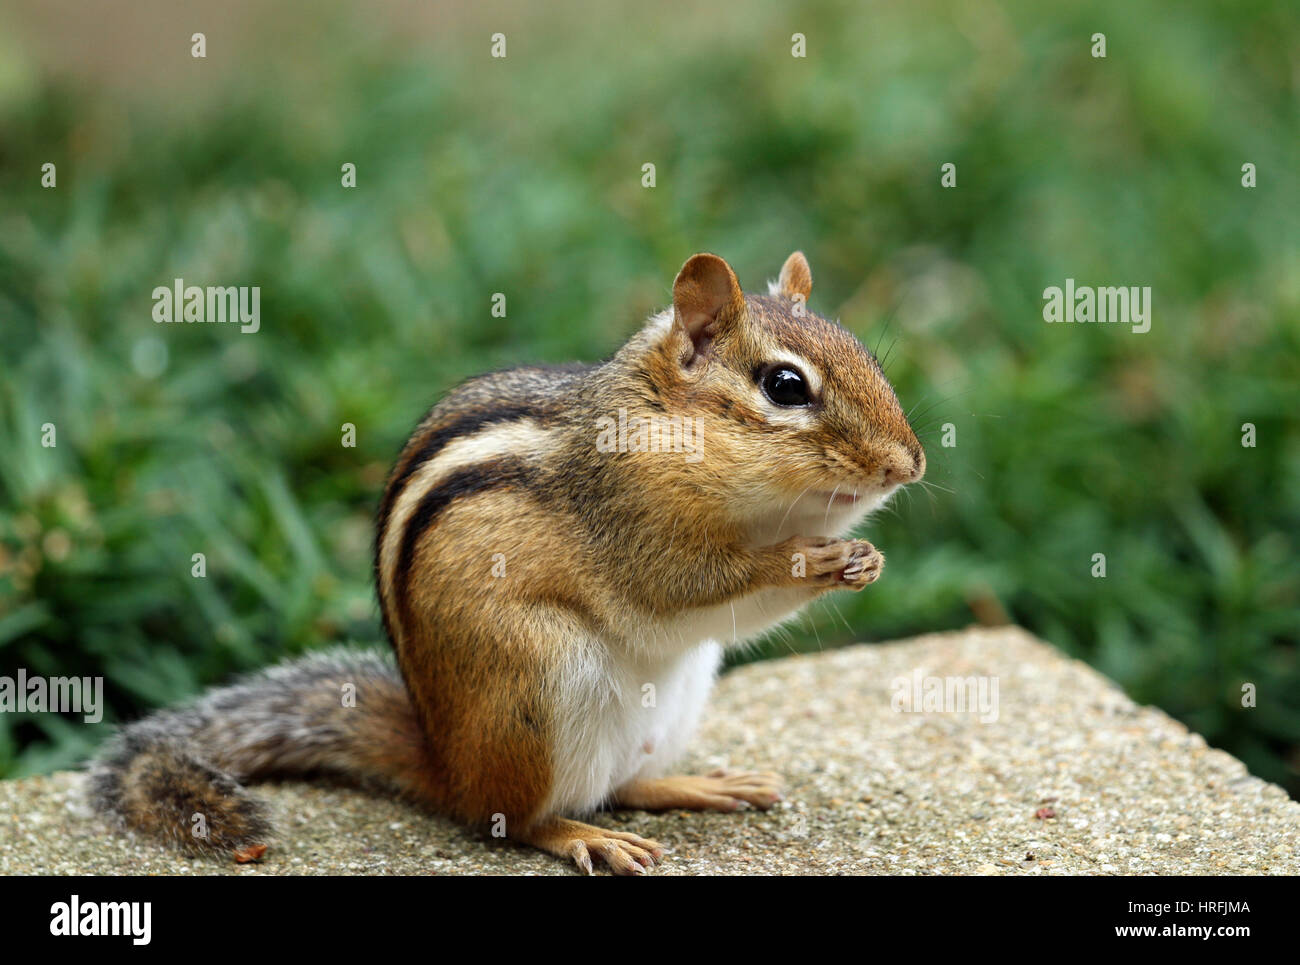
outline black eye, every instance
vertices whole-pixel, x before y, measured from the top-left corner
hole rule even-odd
[[[785,365],[778,365],[767,370],[760,376],[760,383],[763,391],[770,401],[779,406],[790,407],[806,406],[811,402],[809,386],[803,375],[795,368]]]

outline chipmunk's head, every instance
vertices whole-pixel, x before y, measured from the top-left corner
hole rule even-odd
[[[773,511],[784,513],[790,531],[826,517],[825,532],[844,528],[881,503],[900,486],[920,479],[925,469],[925,454],[876,358],[848,330],[806,308],[811,291],[811,270],[802,252],[789,256],[768,295],[744,294],[733,270],[720,256],[698,253],[685,263],[674,283],[672,324],[664,344],[686,407],[701,420],[698,444],[710,472],[721,473],[738,510],[758,519]]]

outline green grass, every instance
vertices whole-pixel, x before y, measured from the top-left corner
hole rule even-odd
[[[202,79],[160,77],[168,96],[46,77],[20,57],[0,77],[0,673],[104,674],[111,718],[127,717],[279,656],[338,640],[380,637],[369,572],[370,521],[389,463],[422,410],[457,379],[505,363],[601,358],[666,300],[676,267],[697,249],[723,253],[750,289],[761,289],[794,247],[808,252],[816,281],[812,303],[877,346],[929,452],[932,488],[907,494],[869,528],[890,564],[872,591],[819,608],[764,654],[955,627],[999,611],[1113,677],[1137,700],[1160,705],[1267,777],[1300,792],[1300,268],[1295,5],[1284,3],[1115,3],[1088,12],[1021,2],[953,18],[948,5],[758,7],[741,17],[694,20],[637,5],[589,21],[554,13],[504,15],[510,58],[489,61],[486,24],[443,24],[428,51],[333,14],[281,56],[246,51],[224,72],[216,49]],[[262,332],[153,324],[150,291],[179,276],[194,284],[261,285]],[[1041,291],[1072,276],[1082,284],[1152,286],[1152,331],[1044,324]],[[102,734],[61,717],[0,714],[0,775],[74,765]],[[1087,55],[1093,31],[1108,33],[1108,58]],[[793,31],[809,35],[809,58],[789,57]],[[43,162],[58,163],[58,188],[38,186]],[[939,187],[939,164],[957,164],[958,187]],[[357,164],[359,187],[339,186],[342,162]],[[508,317],[489,315],[491,293],[507,293]],[[657,163],[658,187],[639,186],[643,162]],[[207,554],[208,578],[190,577],[192,553]],[[1257,164],[1259,187],[1240,186],[1243,162]],[[1241,708],[1242,684],[1258,686],[1258,707]],[[1107,555],[1107,578],[1091,578],[1092,554]],[[357,448],[340,446],[341,424],[357,426]],[[1258,446],[1241,447],[1241,423],[1257,426]],[[57,425],[57,448],[39,445],[45,422]],[[943,425],[956,426],[956,447],[939,444]]]

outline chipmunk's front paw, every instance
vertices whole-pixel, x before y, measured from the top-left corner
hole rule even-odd
[[[848,564],[840,574],[840,580],[847,588],[857,591],[874,582],[879,577],[885,561],[883,555],[869,542],[862,540],[855,540]]]
[[[796,579],[801,576],[819,586],[829,587],[838,585],[858,590],[875,581],[879,576],[884,563],[884,556],[868,541],[836,538],[806,538],[798,537],[791,541],[796,561],[794,572]],[[802,575],[799,564],[802,560]]]

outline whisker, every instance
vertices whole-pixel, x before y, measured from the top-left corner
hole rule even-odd
[[[823,525],[825,529],[828,525],[829,513],[838,490],[841,487],[837,484],[828,501]]]
[[[830,602],[832,610],[844,625],[851,636],[855,633],[853,628],[843,616],[838,606],[834,600],[828,601]]]
[[[956,495],[956,490],[938,484],[931,481],[922,479],[918,481],[923,488],[928,491],[936,489],[952,495]]]
[[[791,502],[785,513],[776,528],[776,533],[779,534],[781,528],[788,517],[794,506],[808,491],[816,483],[810,483],[807,487],[798,494]]]

